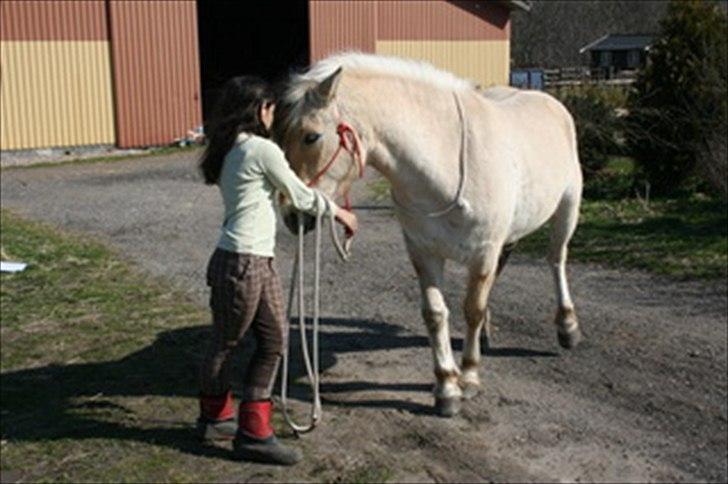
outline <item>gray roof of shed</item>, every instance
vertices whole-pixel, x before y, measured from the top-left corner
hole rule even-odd
[[[608,34],[581,48],[578,52],[583,53],[587,51],[600,50],[623,50],[644,49],[648,48],[653,42],[655,36],[647,34]]]

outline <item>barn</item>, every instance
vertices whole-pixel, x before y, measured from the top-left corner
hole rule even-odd
[[[508,84],[510,56],[510,21],[513,10],[529,10],[529,2],[516,0],[354,1],[291,0],[241,3],[205,1],[167,1],[81,0],[73,2],[6,0],[0,2],[0,150],[13,150],[86,146],[116,146],[122,148],[167,145],[202,124],[222,83],[233,75],[254,74],[273,80],[337,51],[350,49],[422,59],[483,85]]]

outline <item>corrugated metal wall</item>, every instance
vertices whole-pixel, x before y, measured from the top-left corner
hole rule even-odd
[[[121,147],[167,144],[201,123],[201,112],[196,3],[184,0],[132,2],[120,0],[37,1],[3,0],[0,7],[0,149],[12,149],[115,143]],[[354,49],[423,59],[483,85],[506,84],[508,79],[510,19],[506,7],[483,1],[332,1],[310,0],[309,7],[310,57],[314,61],[339,50]]]
[[[310,58],[313,63],[337,51],[354,49],[366,52],[375,52],[377,16],[376,15],[377,1],[365,0],[353,2],[348,0],[340,1],[310,0],[309,5],[309,18]]]
[[[109,3],[116,103],[117,144],[121,147],[156,145],[169,143],[176,138],[185,136],[188,130],[201,125],[201,112],[196,3],[187,1],[130,2],[119,0],[113,0]]]
[[[510,51],[507,42],[499,41],[377,41],[376,52],[381,54],[413,58],[429,62],[440,68],[454,73],[462,78],[471,79],[483,87],[508,84]]]
[[[447,1],[412,0],[408,1],[391,1],[379,2],[377,6],[378,19],[377,40],[442,40],[454,41],[461,40],[509,40],[509,12],[507,8],[485,1]]]
[[[128,147],[168,144],[201,124],[199,67],[196,4],[188,1],[162,1],[132,2],[112,0],[60,1],[3,0],[0,4],[0,150],[106,144]]]
[[[80,1],[74,2],[5,0],[0,3],[0,150],[114,143],[114,135],[111,73],[104,1]]]
[[[413,58],[430,62],[441,68],[475,81],[484,87],[495,84],[508,85],[510,55],[510,13],[506,7],[484,1],[402,1],[398,0],[375,2],[371,1],[361,2],[311,0],[310,5],[311,58],[313,62],[337,51],[352,49]]]

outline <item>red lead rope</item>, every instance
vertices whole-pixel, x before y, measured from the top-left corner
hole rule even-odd
[[[357,163],[359,170],[359,178],[362,178],[364,174],[364,162],[361,155],[359,138],[352,126],[345,122],[340,122],[337,127],[337,133],[339,137],[339,145],[329,161],[307,184],[310,187],[314,187],[333,165],[342,149],[348,152]],[[344,209],[351,211],[351,204],[349,196],[349,191],[343,194],[344,202]],[[351,237],[352,235],[347,228],[347,237]]]

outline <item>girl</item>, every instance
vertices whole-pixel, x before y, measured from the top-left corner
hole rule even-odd
[[[201,160],[200,167],[206,183],[218,185],[224,202],[224,220],[219,241],[208,265],[207,282],[211,289],[210,305],[213,317],[212,337],[201,370],[200,414],[197,424],[198,435],[204,440],[232,440],[236,458],[262,462],[292,465],[301,459],[300,453],[279,443],[270,424],[272,407],[271,392],[284,347],[287,324],[280,281],[274,265],[276,219],[275,202],[276,190],[282,192],[297,209],[316,215],[319,206],[327,214],[334,213],[337,220],[352,231],[357,230],[357,220],[353,213],[341,209],[320,193],[307,187],[291,170],[280,148],[267,138],[274,114],[273,96],[265,82],[255,77],[238,77],[226,82],[209,128],[209,144]],[[229,377],[230,354],[249,328],[253,329],[257,344],[243,381],[243,391],[236,424]]]

